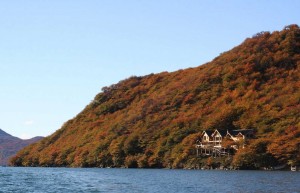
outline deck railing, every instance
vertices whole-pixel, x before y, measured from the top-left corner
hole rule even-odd
[[[197,156],[197,157],[201,155],[210,155],[216,157],[224,156],[228,156],[230,155],[227,149],[220,146],[219,145],[217,146],[213,145],[215,146],[208,145],[198,144],[197,146],[196,144]]]

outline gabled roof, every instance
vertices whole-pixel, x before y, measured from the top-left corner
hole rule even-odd
[[[213,133],[212,136],[213,136],[217,133],[219,133],[222,137],[226,136],[227,132],[226,130],[220,130],[216,129]]]
[[[233,137],[233,134],[227,130],[227,132],[226,136]]]
[[[202,132],[202,135],[206,134],[205,133],[209,136],[211,136],[212,135],[214,131],[210,130],[206,130]]]
[[[206,134],[210,137],[212,137],[216,135],[217,133],[221,135],[223,137],[227,136],[228,135],[232,136],[233,137],[240,135],[244,135],[244,136],[253,134],[253,130],[252,129],[236,130],[230,130],[232,131],[225,130],[221,130],[215,129],[214,131],[210,130],[206,130],[202,132],[202,137],[205,133]]]

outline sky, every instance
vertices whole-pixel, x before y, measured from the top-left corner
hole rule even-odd
[[[170,72],[191,67],[195,67],[210,61],[221,53],[238,45],[248,38],[259,32],[281,30],[287,25],[300,23],[300,1],[295,0],[184,0],[43,0],[7,0],[0,3],[0,128],[12,135],[25,139],[37,136],[48,136],[60,128],[65,122],[74,117],[88,105],[97,93],[101,92],[101,88],[118,82],[133,75],[139,76],[166,71]]]

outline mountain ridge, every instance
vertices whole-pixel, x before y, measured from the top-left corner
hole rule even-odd
[[[66,122],[59,130],[41,141],[22,150],[11,160],[11,164],[17,166],[56,166],[89,167],[149,167],[188,168],[207,164],[208,158],[196,158],[195,144],[204,130],[221,129],[225,130],[252,129],[256,132],[256,139],[248,142],[248,147],[237,152],[231,160],[215,160],[216,163],[225,163],[241,168],[248,168],[271,167],[276,164],[289,162],[298,163],[300,159],[298,150],[300,131],[299,119],[300,115],[299,69],[300,61],[300,28],[296,25],[291,25],[286,27],[281,31],[259,33],[253,36],[231,50],[223,53],[212,61],[198,67],[175,71],[170,73],[166,72],[139,77],[134,76],[108,87],[104,87],[89,105],[74,118]],[[280,140],[284,140],[286,152],[280,151]],[[252,156],[257,160],[269,159],[268,164],[261,161],[248,161]]]
[[[0,128],[0,138],[8,137],[12,137],[13,136],[4,131]]]
[[[26,146],[30,144],[34,143],[42,139],[44,137],[40,137],[40,136],[29,139],[23,140],[17,137],[15,137],[0,129],[0,165],[3,166],[8,165],[8,160],[13,156],[20,150]]]

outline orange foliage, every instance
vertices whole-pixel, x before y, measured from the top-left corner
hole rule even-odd
[[[281,31],[259,33],[252,38],[248,38],[240,45],[220,55],[211,62],[198,67],[170,73],[151,74],[143,77],[131,77],[116,84],[104,88],[87,107],[74,118],[64,124],[60,130],[36,144],[20,151],[16,157],[11,160],[12,165],[70,166],[77,167],[119,167],[123,166],[132,167],[182,167],[196,156],[193,145],[195,135],[205,129],[253,129],[257,131],[257,137],[261,138],[277,133],[300,122],[300,97],[299,93],[300,77],[300,30],[298,26],[292,25]],[[280,135],[276,136],[270,146],[269,151],[281,160],[291,159],[296,151],[291,150],[299,140],[291,135],[285,135],[282,140],[288,139],[291,144],[283,144],[289,155],[279,150]],[[245,155],[241,151],[240,155]]]

